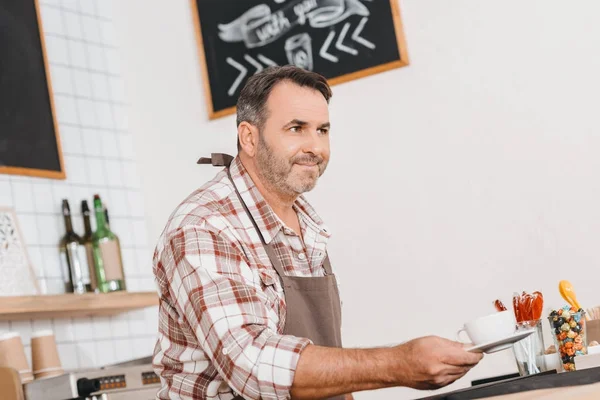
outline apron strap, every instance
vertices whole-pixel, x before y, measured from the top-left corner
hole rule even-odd
[[[230,172],[229,168],[227,168],[227,172],[228,176],[232,183],[237,196],[245,211],[247,215],[251,221],[272,264],[274,268],[278,274],[282,287],[284,286],[284,282],[282,276],[285,276],[283,269],[283,265],[280,260],[275,251],[274,247],[272,243],[267,244],[255,220],[249,210],[246,204],[242,198],[234,182]]]
[[[216,167],[229,167],[234,157],[230,155],[222,153],[212,153],[210,157],[201,157],[197,162],[197,164],[211,164]]]
[[[272,243],[268,244],[263,244],[269,258],[280,279],[280,282],[283,288],[285,284],[282,277],[286,275],[283,269],[283,265],[276,253],[276,252]]]
[[[323,263],[323,267],[325,271],[326,275],[332,275],[333,273],[330,261],[328,254],[327,253]]]

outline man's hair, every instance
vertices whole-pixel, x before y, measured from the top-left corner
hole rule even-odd
[[[245,121],[262,129],[263,126],[268,116],[266,104],[269,96],[275,85],[283,81],[289,81],[299,86],[313,89],[319,91],[328,103],[332,95],[331,89],[325,78],[320,74],[290,65],[286,66],[279,66],[269,67],[249,78],[241,91],[240,95],[237,102],[237,116],[236,125],[238,126]],[[238,151],[241,147],[238,137]]]

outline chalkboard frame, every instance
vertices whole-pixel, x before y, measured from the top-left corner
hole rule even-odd
[[[409,60],[405,36],[402,21],[399,0],[389,0],[392,12],[392,15],[400,59],[398,60],[354,72],[336,77],[328,80],[328,83],[332,86],[390,70],[403,67],[409,65]],[[236,106],[216,111],[214,109],[208,73],[208,69],[204,47],[204,43],[202,35],[201,24],[196,0],[190,0],[192,15],[194,23],[195,33],[200,61],[207,108],[209,119],[212,120],[236,113]]]
[[[0,166],[0,174],[22,175],[27,176],[66,180],[66,176],[59,130],[59,126],[56,115],[56,109],[54,103],[54,99],[49,64],[47,55],[46,46],[40,8],[39,4],[39,0],[34,0],[43,59],[50,107],[53,119],[54,132],[57,146],[58,157],[60,165],[60,171],[39,169],[35,168],[3,166]]]

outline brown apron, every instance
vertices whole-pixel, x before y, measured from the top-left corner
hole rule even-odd
[[[277,255],[273,243],[266,244],[264,238],[234,183],[233,185],[236,193],[248,216],[252,222],[259,236],[269,258],[281,281],[287,308],[286,319],[283,334],[309,338],[315,345],[331,347],[342,347],[341,334],[341,310],[340,299],[336,279],[332,271],[328,255],[325,258],[323,266],[325,271],[325,277],[305,277],[287,276],[284,272],[283,264]],[[211,158],[202,158],[198,160],[198,164],[209,164],[227,167],[229,179],[233,182],[228,168],[234,157],[219,153],[213,153]],[[329,398],[329,400],[343,400],[345,396],[341,395]],[[244,399],[238,395],[233,399]]]

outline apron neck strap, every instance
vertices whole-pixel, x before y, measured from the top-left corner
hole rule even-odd
[[[328,254],[326,254],[323,264],[324,269],[326,274],[328,275],[332,275],[333,274],[331,265],[330,260]]]
[[[277,255],[273,243],[267,244],[254,218],[250,212],[240,193],[239,192],[231,175],[229,168],[227,168],[227,174],[233,185],[234,190],[238,198],[246,213],[253,225],[270,260],[274,268],[277,272],[279,276],[282,287],[284,286],[283,278],[281,277],[285,276],[282,263],[279,257]]]
[[[197,164],[211,164],[216,167],[229,167],[234,158],[233,156],[227,154],[221,153],[212,153],[210,157],[201,157],[197,162]]]

